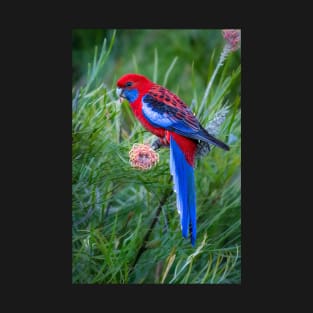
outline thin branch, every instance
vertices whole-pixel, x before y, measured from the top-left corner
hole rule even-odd
[[[222,66],[226,58],[231,50],[230,51],[229,45],[226,44],[223,49],[219,59],[219,61],[211,77],[204,94],[202,101],[198,110],[198,115],[201,116],[202,114],[203,109],[209,95],[210,90],[212,86],[214,80],[218,72],[218,71]]]
[[[132,267],[130,271],[131,272],[134,270],[135,266],[137,263],[142,254],[147,250],[146,244],[148,241],[151,233],[158,220],[158,218],[162,210],[163,205],[164,205],[173,192],[173,190],[169,191],[171,192],[166,192],[163,196],[156,211],[155,215],[153,219],[147,232],[144,237],[142,244],[138,251],[134,262]],[[171,181],[171,176],[170,179]]]

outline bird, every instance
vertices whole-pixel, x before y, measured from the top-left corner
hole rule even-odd
[[[185,102],[178,98],[180,97],[163,86],[152,81],[144,75],[132,73],[126,73],[117,80],[116,92],[119,97],[128,101],[134,115],[144,127],[147,130],[158,137],[152,146],[156,149],[162,146],[167,146],[170,150],[170,172],[173,178],[173,187],[176,194],[176,204],[178,212],[180,216],[180,224],[183,238],[190,238],[191,245],[195,247],[197,226],[196,221],[196,201],[195,178],[194,172],[195,164],[195,158],[198,144],[202,142],[216,146],[226,151],[231,150],[229,146],[209,133],[200,123],[198,119]]]

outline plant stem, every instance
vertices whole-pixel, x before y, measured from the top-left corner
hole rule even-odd
[[[167,200],[173,192],[173,190],[170,190],[164,194],[155,213],[155,215],[146,234],[145,235],[142,244],[139,249],[136,256],[135,260],[130,271],[131,272],[134,270],[135,266],[137,263],[142,254],[147,250],[146,244],[155,225],[162,210],[163,205],[165,204]],[[171,176],[170,179],[171,181]]]
[[[229,45],[226,44],[223,49],[219,59],[219,61],[211,77],[204,94],[200,107],[198,111],[198,113],[199,117],[202,113],[203,108],[205,103],[207,100],[211,87],[216,76],[220,67],[224,64],[223,63],[230,51],[230,49]]]

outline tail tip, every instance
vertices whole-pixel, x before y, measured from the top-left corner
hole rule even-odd
[[[224,150],[229,151],[230,149],[230,147],[229,146],[225,144],[224,149]]]
[[[196,238],[192,236],[191,235],[190,240],[192,247],[195,247],[195,244]]]
[[[188,239],[188,237],[190,238],[190,242],[193,248],[194,246],[195,248],[196,236],[196,235],[190,232],[189,235],[185,233],[182,233],[183,238]]]
[[[191,244],[194,248],[195,245],[196,237],[196,232],[194,231],[193,230],[192,224],[190,223],[189,228],[190,240]]]

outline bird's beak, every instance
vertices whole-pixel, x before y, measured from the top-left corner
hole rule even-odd
[[[125,98],[123,94],[124,90],[125,89],[121,88],[117,87],[116,90],[117,95],[119,98],[120,102],[124,101],[123,100],[123,98]]]

